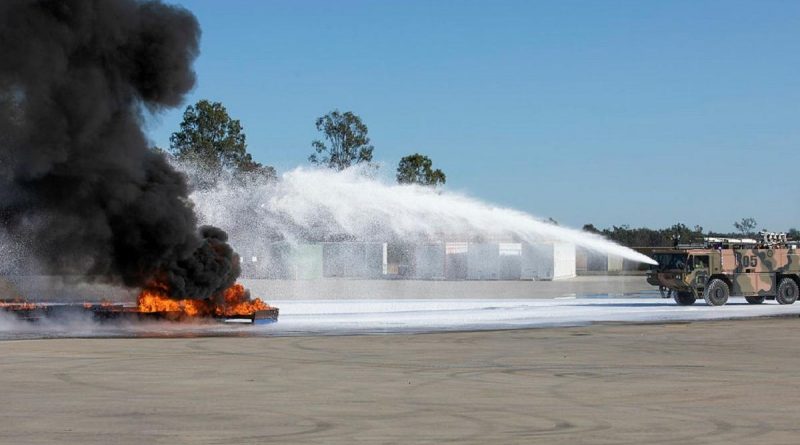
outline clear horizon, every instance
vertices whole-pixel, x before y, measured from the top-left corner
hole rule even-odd
[[[800,108],[800,62],[796,57],[800,35],[800,3],[780,2],[504,2],[265,2],[190,0],[178,2],[196,15],[203,31],[200,55],[195,65],[198,83],[183,106],[162,114],[147,125],[153,143],[168,148],[170,134],[177,130],[184,107],[202,98],[224,103],[233,118],[241,119],[253,158],[282,172],[305,165],[317,137],[314,119],[334,109],[352,110],[366,122],[384,175],[391,177],[401,156],[417,152],[428,155],[447,175],[447,189],[575,227],[590,223],[600,228],[623,224],[661,228],[680,222],[716,231],[733,231],[733,221],[753,216],[762,228],[777,231],[800,226],[799,184],[795,177],[799,160],[797,119]]]

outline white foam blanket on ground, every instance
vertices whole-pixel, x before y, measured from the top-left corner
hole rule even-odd
[[[30,323],[4,318],[0,319],[0,339],[40,338],[45,337],[112,337],[208,335],[329,335],[436,332],[471,330],[487,330],[580,325],[603,322],[638,323],[728,319],[785,315],[800,315],[800,303],[786,307],[770,301],[762,305],[748,305],[743,298],[732,298],[726,307],[710,307],[700,301],[692,306],[678,306],[670,299],[663,299],[647,295],[626,297],[599,296],[586,298],[528,299],[485,299],[463,300],[446,299],[392,300],[296,300],[271,301],[281,311],[278,323],[263,325],[244,325],[213,323],[115,323],[99,324],[84,319],[65,322]]]
[[[800,304],[785,306],[770,302],[760,305],[750,305],[742,298],[732,298],[726,306],[710,307],[701,301],[692,306],[679,306],[670,299],[650,298],[578,298],[574,299],[528,300],[507,299],[465,300],[365,300],[279,301],[274,302],[281,310],[280,323],[266,328],[274,332],[331,334],[342,333],[425,332],[461,330],[483,330],[557,326],[570,326],[602,322],[638,323],[724,319],[800,314]]]

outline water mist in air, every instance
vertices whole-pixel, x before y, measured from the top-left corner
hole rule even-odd
[[[246,182],[221,180],[212,187],[195,191],[191,198],[203,223],[217,225],[229,233],[232,244],[242,251],[262,251],[274,241],[305,242],[332,241],[338,240],[391,242],[429,242],[439,240],[471,241],[477,239],[511,240],[531,243],[566,242],[600,253],[613,255],[637,262],[653,264],[651,259],[633,250],[614,243],[594,234],[550,224],[524,212],[496,206],[460,194],[414,185],[398,185],[365,176],[357,167],[340,172],[317,169],[297,168],[283,174],[277,182],[257,181]]]

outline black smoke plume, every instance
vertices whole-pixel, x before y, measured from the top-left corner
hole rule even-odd
[[[86,275],[133,287],[144,287],[157,280],[168,284],[175,298],[210,298],[234,283],[241,269],[223,231],[210,227],[198,228],[185,179],[168,164],[164,156],[151,151],[141,128],[144,115],[179,105],[196,80],[191,66],[198,53],[199,27],[195,17],[184,9],[154,1],[116,0],[1,0],[0,5],[0,226],[14,239],[24,244],[49,273]]]

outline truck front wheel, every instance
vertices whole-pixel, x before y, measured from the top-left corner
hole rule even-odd
[[[711,306],[720,306],[726,304],[729,296],[729,288],[726,282],[724,280],[714,278],[709,282],[704,291],[703,297],[707,304]]]
[[[692,292],[680,292],[674,291],[673,296],[675,302],[679,305],[691,305],[695,303],[696,299]]]
[[[776,301],[780,304],[793,304],[798,298],[798,286],[796,282],[792,279],[787,277],[782,279],[779,284],[777,293],[776,297]]]

